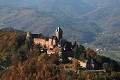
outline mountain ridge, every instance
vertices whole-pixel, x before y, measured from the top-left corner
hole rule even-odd
[[[83,43],[87,43],[95,41],[95,38],[100,35],[97,34],[101,33],[105,33],[106,31],[109,33],[119,32],[119,24],[118,24],[119,20],[119,12],[118,10],[118,15],[116,15],[117,11],[115,11],[116,7],[120,6],[118,5],[120,0],[115,0],[114,2],[111,0],[100,0],[102,1],[94,0],[90,0],[92,1],[87,0],[83,0],[67,1],[60,0],[60,1],[53,0],[47,1],[49,0],[26,0],[22,1],[20,0],[14,1],[16,0],[10,0],[15,2],[13,3],[9,2],[11,1],[5,0],[0,0],[1,2],[0,6],[4,6],[5,7],[1,7],[0,12],[1,10],[0,17],[1,17],[0,22],[0,26],[3,27],[11,27],[22,30],[28,31],[30,30],[34,32],[32,33],[42,33],[48,36],[50,32],[53,36],[54,33],[53,33],[56,28],[56,27],[61,26],[66,33],[64,36],[64,37],[69,39],[71,40],[75,40],[78,42]],[[73,38],[69,37],[70,32],[74,32],[72,34]],[[114,14],[117,17],[115,18],[114,19]],[[116,27],[117,27],[117,29],[113,28]],[[102,5],[100,4],[105,3]],[[100,19],[103,18],[105,19]],[[118,22],[114,22],[117,21],[118,21]],[[24,1],[24,5],[23,3]],[[77,36],[76,34],[77,32]]]

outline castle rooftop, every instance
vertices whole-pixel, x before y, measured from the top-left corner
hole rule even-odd
[[[59,26],[56,30],[56,32],[62,31],[62,30]]]

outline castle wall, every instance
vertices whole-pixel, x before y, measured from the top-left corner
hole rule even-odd
[[[56,31],[56,36],[51,36],[53,37],[49,38],[50,39],[46,41],[45,39],[39,39],[39,35],[37,34],[32,34],[32,36],[30,32],[27,32],[27,37],[29,37],[30,36],[31,38],[31,35],[34,41],[34,44],[41,44],[42,46],[46,45],[47,48],[55,48],[53,47],[57,45],[57,40],[60,40],[62,37],[63,32],[61,28],[59,26],[58,29]],[[26,37],[26,39],[27,39],[27,38]]]
[[[46,47],[49,47],[49,41],[46,41]]]
[[[54,38],[53,40],[53,45],[56,45],[57,43],[57,42]]]
[[[56,45],[56,40],[52,39],[49,39],[49,41],[43,40],[45,39],[34,38],[34,44],[41,44],[42,46],[46,45],[46,47],[51,48],[53,48],[54,45]]]
[[[86,60],[85,62],[83,61],[79,61],[79,63],[82,68],[86,68],[87,64]]]
[[[51,50],[48,50],[47,53],[48,55],[55,54],[55,52]]]
[[[46,43],[46,41],[44,39],[34,38],[34,43],[37,44],[41,44],[43,47]]]
[[[49,46],[52,46],[53,44],[53,40],[51,39],[49,39]]]

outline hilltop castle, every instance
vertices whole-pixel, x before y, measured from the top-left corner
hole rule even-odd
[[[75,57],[75,55],[78,49],[78,45],[74,44],[73,46],[69,41],[64,40],[63,37],[63,32],[61,28],[59,26],[55,31],[55,36],[53,36],[46,38],[41,34],[32,34],[31,32],[27,32],[26,40],[27,40],[29,46],[33,46],[33,44],[36,45],[41,45],[42,47],[43,48],[39,50],[42,51],[40,50],[44,51],[44,46],[46,47],[45,50],[46,53],[51,56],[52,55],[57,54],[59,57],[60,61],[64,61],[62,62],[69,60],[71,61],[74,60],[72,61],[76,60]],[[87,61],[89,60],[85,60],[83,59],[82,61],[78,60],[78,65],[79,63],[81,67],[84,68],[88,69],[92,70],[90,69],[95,69],[96,67],[94,66],[98,64],[95,64],[93,60]],[[85,55],[83,52],[84,57],[85,59]]]
[[[29,41],[33,40],[34,44],[37,44],[35,45],[40,44],[42,46],[46,46],[47,48],[52,49],[56,46],[57,46],[60,41],[61,40],[63,36],[63,32],[61,28],[59,27],[58,27],[55,32],[55,36],[51,36],[51,37],[44,39],[46,38],[41,38],[42,35],[40,34],[32,34],[31,32],[27,32],[26,40],[27,39]]]
[[[26,43],[30,46],[32,46],[34,44],[35,45],[39,45],[43,47],[41,48],[46,48],[47,50],[47,54],[50,55],[57,53],[59,56],[59,57],[64,58],[70,57],[74,57],[74,51],[71,50],[71,46],[72,44],[66,40],[63,39],[63,32],[61,28],[59,26],[55,31],[55,36],[47,37],[47,38],[41,34],[32,34],[31,32],[27,32],[26,41],[29,43]],[[30,48],[31,50],[31,47]],[[33,47],[32,48],[33,50]]]

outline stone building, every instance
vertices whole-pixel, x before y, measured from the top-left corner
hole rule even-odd
[[[40,34],[32,34],[31,32],[27,32],[27,34],[26,38],[28,41],[33,40],[34,42],[34,44],[39,44],[43,46],[45,46],[50,49],[53,49],[56,45],[57,47],[58,42],[62,39],[63,33],[62,29],[59,27],[58,27],[55,32],[55,36],[52,36],[46,39],[45,38],[41,38],[42,35]]]
[[[47,54],[50,55],[57,53],[58,54],[60,58],[65,59],[67,59],[69,57],[74,57],[74,52],[71,48],[71,45],[69,41],[68,43],[68,41],[63,39],[63,32],[61,28],[59,26],[55,31],[55,36],[47,37],[48,38],[45,37],[41,34],[32,34],[31,32],[27,32],[27,34],[26,39],[29,40],[33,40],[35,46],[36,45],[41,45],[43,48],[45,46],[47,50]]]
[[[34,42],[32,37],[31,36],[31,32],[29,31],[28,33],[27,31],[26,42],[28,49],[31,49]]]
[[[58,40],[62,39],[63,35],[63,32],[61,28],[59,27],[58,27],[55,32],[56,34],[56,36]]]

